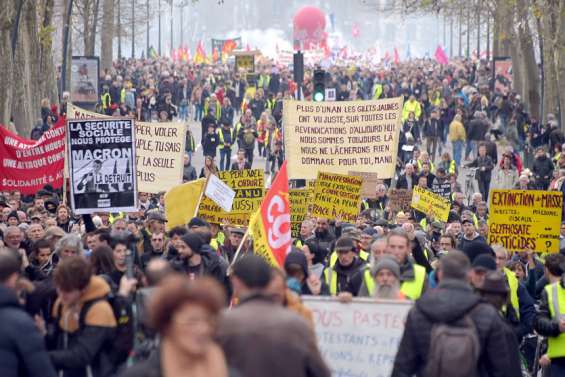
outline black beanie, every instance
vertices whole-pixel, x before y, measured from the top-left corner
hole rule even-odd
[[[495,254],[493,250],[490,246],[483,242],[475,241],[468,244],[466,244],[462,251],[466,254],[472,264],[477,256],[484,254],[491,255],[489,256],[495,257]]]
[[[193,232],[189,232],[181,237],[181,239],[185,244],[191,248],[194,253],[196,253],[200,254],[203,243],[202,238],[197,234]]]

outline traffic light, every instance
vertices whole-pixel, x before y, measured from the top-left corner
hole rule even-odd
[[[325,71],[321,69],[315,69],[313,75],[313,95],[312,97],[315,102],[320,102],[325,100]]]

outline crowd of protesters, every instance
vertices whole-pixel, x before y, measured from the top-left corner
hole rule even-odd
[[[404,97],[396,178],[377,183],[375,199],[363,200],[356,223],[344,223],[338,218],[309,218],[304,221],[281,270],[253,255],[251,243],[244,239],[245,229],[227,224],[210,224],[196,216],[187,224],[166,231],[163,195],[139,194],[139,212],[75,216],[58,191],[48,186],[30,198],[16,192],[2,192],[0,226],[3,241],[0,257],[0,376],[53,376],[62,371],[65,376],[148,376],[171,375],[243,376],[330,376],[314,340],[312,313],[300,302],[300,295],[335,296],[346,305],[355,297],[417,301],[409,314],[394,366],[393,376],[436,375],[466,368],[478,376],[520,376],[543,367],[551,377],[565,374],[565,223],[561,228],[561,253],[540,256],[537,249],[516,253],[488,243],[488,197],[490,188],[565,191],[565,138],[552,113],[545,124],[529,115],[517,94],[493,91],[490,68],[485,62],[457,61],[443,67],[430,60],[414,60],[391,66],[368,67],[334,66],[328,70],[327,88],[335,88],[337,101]],[[137,120],[201,122],[200,141],[188,130],[183,175],[185,182],[225,170],[250,169],[258,156],[265,159],[265,171],[275,173],[283,162],[282,100],[296,97],[297,87],[290,69],[263,62],[253,80],[225,65],[198,66],[161,60],[120,60],[101,76],[99,112],[109,115],[132,116]],[[415,210],[399,211],[390,207],[389,188],[431,188],[447,181],[451,187],[451,211],[445,224]],[[55,108],[44,101],[41,120],[30,136],[36,139],[66,112],[66,102]],[[438,324],[470,327],[458,344],[470,354],[458,357],[448,335],[440,341]],[[303,97],[310,101],[313,89],[311,69],[306,70]],[[191,166],[199,144],[205,157],[203,167]],[[234,261],[237,248],[242,250],[241,257]],[[464,185],[458,174],[467,173]]]

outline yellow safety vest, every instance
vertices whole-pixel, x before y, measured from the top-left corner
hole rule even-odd
[[[125,103],[125,100],[126,92],[125,88],[122,88],[120,91],[120,102],[121,104]]]
[[[455,174],[456,170],[456,164],[454,160],[451,160],[449,166],[448,173],[451,175]]]
[[[331,268],[326,268],[324,271],[324,275],[326,283],[328,284],[330,293],[333,297],[337,295],[337,274],[333,269],[333,267],[329,267]]]
[[[425,268],[417,264],[413,264],[415,276],[414,280],[402,282],[400,290],[405,296],[413,300],[417,300],[421,295],[424,287],[426,276],[426,272]]]
[[[221,106],[218,104],[220,103],[216,103],[215,115],[215,119],[218,121],[220,120],[221,116]],[[209,100],[208,99],[205,103],[204,108],[204,114],[207,115],[208,113],[209,104]]]
[[[373,96],[373,100],[376,100],[380,98],[382,94],[383,90],[383,88],[382,84],[376,84]]]
[[[125,218],[125,216],[124,212],[120,212],[116,214],[112,213],[110,213],[109,218],[109,223],[112,224],[116,221],[116,220]]]
[[[110,98],[111,98],[109,93],[108,92],[101,94],[101,98],[102,108],[104,111],[108,109],[109,106],[111,101]]]
[[[218,128],[217,131],[217,135],[218,133],[220,143],[220,147],[225,148],[224,143],[224,133],[221,131],[225,130],[222,128]],[[227,148],[231,149],[236,140],[235,139],[234,129],[229,129],[229,131],[231,135],[231,146]]]
[[[519,282],[515,275],[512,271],[505,267],[504,270],[509,286],[510,290],[510,300],[513,307],[516,312],[518,319],[520,316],[520,310],[518,295],[518,288]]]
[[[369,297],[372,297],[374,293],[375,289],[375,283],[373,278],[371,274],[370,268],[368,265],[365,269],[363,277],[364,283],[366,287],[369,294]]]
[[[430,167],[430,173],[435,173],[435,166],[432,161],[429,161]],[[422,161],[418,159],[417,162],[419,172],[422,168]]]
[[[216,237],[211,239],[210,244],[210,245],[213,249],[217,251],[219,250],[219,246],[224,244],[225,238],[225,237],[224,233],[220,231],[216,236]]]
[[[560,282],[553,283],[555,284],[548,285],[544,288],[547,294],[550,315],[553,320],[558,320],[564,316],[565,316],[565,289],[561,287]],[[561,358],[565,357],[565,333],[561,333],[558,337],[548,337],[548,355],[550,359],[557,358]]]

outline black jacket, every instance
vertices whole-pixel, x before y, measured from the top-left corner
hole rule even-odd
[[[399,177],[396,186],[397,189],[408,189],[408,184],[407,179],[405,174],[404,174]],[[410,189],[417,185],[418,181],[418,177],[415,173],[411,175],[412,180]]]
[[[205,136],[202,144],[204,156],[208,156],[215,157],[217,153],[217,148],[219,144],[219,138],[218,136],[215,132],[211,134],[207,133]]]
[[[203,248],[200,253],[202,259],[200,271],[201,271],[201,275],[205,275],[214,278],[225,287],[227,294],[231,293],[231,286],[226,274],[227,270],[227,263],[219,257],[211,249]],[[170,262],[172,266],[176,271],[187,274],[191,271],[190,270],[187,260],[178,255]]]
[[[14,292],[0,283],[0,376],[5,377],[17,377],[22,376],[35,377],[56,377],[56,373],[52,365],[45,347],[44,341],[38,332],[32,319],[20,306]]]
[[[196,169],[190,164],[183,166],[183,181],[185,182],[192,181],[197,179],[197,176]]]
[[[403,336],[395,359],[392,377],[410,377],[414,375],[421,376],[427,360],[429,351],[431,331],[434,324],[456,321],[468,313],[476,326],[480,343],[481,352],[478,363],[479,376],[499,377],[521,377],[517,342],[510,337],[504,321],[492,305],[480,302],[480,298],[474,294],[470,286],[466,282],[451,280],[445,280],[439,284],[438,288],[426,292],[416,303],[409,313],[406,322]]]
[[[550,158],[543,156],[545,157],[535,159],[533,164],[533,168],[532,170],[535,176],[539,176],[542,179],[546,179],[543,177],[548,177],[547,180],[551,179],[554,168],[553,164]]]

